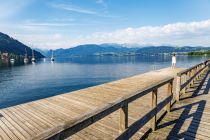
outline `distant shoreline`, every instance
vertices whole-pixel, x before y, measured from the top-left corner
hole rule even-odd
[[[191,56],[210,56],[210,50],[206,51],[199,51],[189,52],[188,55]]]

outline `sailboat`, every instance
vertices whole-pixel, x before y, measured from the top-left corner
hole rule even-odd
[[[15,60],[16,59],[12,58],[10,59],[10,63],[14,64]]]
[[[34,54],[34,50],[32,50],[32,57],[31,62],[33,63],[37,62],[36,61]]]
[[[51,61],[54,62],[55,60],[54,61],[53,50],[52,52]]]
[[[29,60],[28,59],[27,55],[27,51],[25,47],[25,52],[24,63],[27,64]]]

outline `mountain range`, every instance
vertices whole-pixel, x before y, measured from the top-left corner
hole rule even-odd
[[[147,47],[141,48],[136,51],[137,54],[155,54],[170,53],[184,53],[196,51],[205,51],[210,49],[210,47],[195,47],[185,46],[181,47],[165,46],[149,46]]]
[[[112,44],[108,43],[106,44],[101,44],[99,45],[95,44],[91,44],[79,45],[75,47],[66,49],[59,49],[53,50],[54,56],[57,57],[62,57],[83,56],[111,56],[142,55],[153,55],[166,53],[167,54],[174,53],[172,52],[179,53],[186,53],[196,51],[203,51],[210,50],[210,47],[195,47],[185,46],[181,47],[165,46],[146,46],[144,47],[137,44]],[[13,38],[5,34],[0,32],[0,52],[5,52],[12,53],[18,55],[24,56],[25,54],[25,48],[27,51],[27,53],[30,58],[32,55],[32,49],[24,44]],[[51,50],[47,50],[35,49],[34,53],[36,58],[43,58],[44,56],[49,57],[51,56],[52,52]]]
[[[55,57],[56,56],[62,57],[71,56],[84,56],[101,55],[111,55],[123,53],[135,52],[139,48],[130,48],[124,47],[118,44],[103,44],[99,45],[95,44],[88,44],[84,45],[80,45],[72,48],[66,49],[58,49],[53,51]],[[47,50],[43,51],[44,50],[37,49],[41,52],[46,56],[50,56],[51,55],[51,51]]]
[[[195,47],[185,46],[181,47],[165,46],[149,46],[145,47],[134,45],[133,47],[130,43],[128,48],[127,44],[122,44],[124,45],[116,44],[103,44],[99,45],[95,44],[87,44],[85,45],[80,45],[72,48],[66,49],[59,49],[53,50],[54,56],[57,57],[62,57],[81,56],[116,56],[135,55],[153,55],[167,53],[184,53],[196,51],[201,51],[210,50],[210,47]],[[43,51],[44,50],[37,50],[39,51],[43,54],[48,57],[51,55],[51,51],[47,50]]]
[[[27,52],[27,54],[30,58],[32,55],[32,49],[24,44],[15,39],[14,39],[11,37],[5,34],[0,32],[0,52],[4,53],[4,52],[13,54],[18,55],[24,56],[25,54],[25,49]],[[34,54],[36,58],[43,58],[44,56],[39,52],[34,50]]]

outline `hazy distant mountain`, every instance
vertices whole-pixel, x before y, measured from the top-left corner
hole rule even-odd
[[[117,44],[103,44],[99,45],[93,44],[88,44],[86,45],[80,45],[73,48],[65,49],[59,49],[52,51],[54,52],[54,56],[64,57],[73,56],[82,56],[99,55],[111,55],[115,54],[124,53],[134,52],[139,48],[127,48],[121,45]],[[48,56],[52,55],[51,54],[50,51],[46,52],[45,50],[45,55]]]
[[[118,55],[116,56],[123,55],[142,55],[153,54],[170,53],[175,52],[179,53],[188,52],[205,50],[209,50],[210,48],[210,47],[192,47],[186,46],[182,47],[162,46],[151,46],[143,47],[137,44],[103,44],[99,45],[93,44],[88,44],[84,45],[80,45],[73,48],[65,49],[60,49],[54,50],[54,56],[59,57],[81,56],[85,56],[96,55],[100,56],[109,55],[113,56],[114,55]],[[51,51],[44,50],[44,51],[38,50],[41,52],[46,56],[50,56],[51,55]]]
[[[182,47],[162,46],[151,46],[143,47],[137,44],[103,44],[99,45],[93,44],[87,44],[85,45],[80,45],[72,48],[66,49],[59,49],[52,51],[54,52],[54,56],[59,57],[81,56],[92,56],[90,55],[105,56],[103,55],[113,56],[118,55],[116,56],[129,55],[140,55],[168,53],[176,52],[179,53],[188,52],[199,51],[203,51],[210,50],[210,47],[194,47],[186,46]],[[0,32],[0,52],[4,52],[13,53],[17,55],[22,55],[22,57],[25,53],[25,47],[29,56],[32,56],[32,49],[29,47],[7,35]],[[34,51],[36,59],[37,58],[41,58],[45,57],[43,55],[47,56],[51,56],[51,51],[47,50],[36,49],[36,51]]]
[[[16,40],[9,36],[0,32],[0,52],[4,52],[16,54],[16,55],[20,55],[24,56],[25,54],[25,48],[27,51],[28,56],[32,56],[32,49],[29,47],[25,45],[17,40]],[[40,52],[36,51],[34,51],[34,54],[36,58],[42,58],[44,57]]]
[[[186,52],[199,51],[209,50],[210,48],[210,47],[194,47],[186,46],[180,47],[164,46],[149,46],[151,47],[146,47],[138,49],[136,52],[136,53],[141,54],[151,54],[166,53],[170,53],[174,52],[179,53],[183,52],[182,53]]]

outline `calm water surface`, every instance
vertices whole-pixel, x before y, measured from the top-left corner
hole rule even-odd
[[[159,69],[171,66],[171,56],[140,56],[136,57],[132,57],[86,57],[64,58],[57,58],[53,64],[48,60],[44,61],[40,60],[35,64],[30,64],[24,65],[20,63],[16,63],[12,65],[5,61],[0,61],[0,108],[8,107],[14,105],[31,101],[56,95],[96,85],[115,80],[150,71],[154,69]],[[208,58],[202,57],[197,57],[179,56],[177,59],[177,65],[180,67],[184,67],[186,68],[203,61]]]

